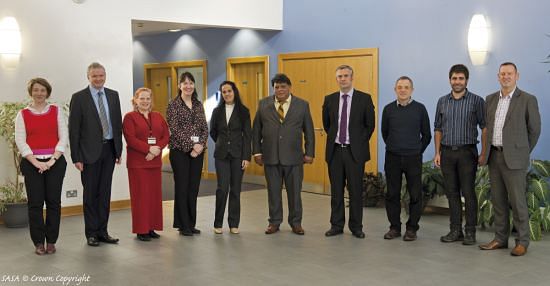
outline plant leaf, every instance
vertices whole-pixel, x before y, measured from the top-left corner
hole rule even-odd
[[[539,175],[546,178],[550,177],[550,161],[538,160],[532,160],[532,164],[531,165],[532,167],[536,172]]]
[[[541,225],[540,216],[535,216],[537,215],[533,216],[529,219],[529,227],[530,239],[534,241],[536,241],[541,240],[542,236]]]
[[[546,232],[550,231],[550,206],[548,206],[544,208],[541,221],[542,227]]]

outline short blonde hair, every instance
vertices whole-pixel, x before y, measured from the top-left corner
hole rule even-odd
[[[141,87],[137,89],[131,101],[132,105],[133,105],[134,111],[138,111],[138,109],[136,101],[139,96],[142,92],[147,92],[150,94],[151,100],[151,104],[149,110],[150,111],[152,111],[153,105],[153,94],[151,89],[145,87]]]

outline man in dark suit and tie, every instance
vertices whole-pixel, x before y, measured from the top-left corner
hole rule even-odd
[[[346,185],[349,193],[349,221],[348,226],[353,235],[358,238],[364,238],[362,219],[363,214],[362,199],[362,183],[365,163],[370,159],[369,142],[375,127],[375,121],[374,106],[370,95],[353,88],[353,69],[347,65],[341,65],[336,70],[336,80],[339,86],[340,90],[325,97],[322,112],[324,129],[327,133],[326,152],[326,157],[331,185],[331,227],[324,235],[329,236],[342,234],[345,222],[344,189]]]
[[[510,225],[509,218],[511,205],[513,216],[513,223],[517,231],[517,236],[514,249],[510,252],[512,256],[523,256],[527,251],[529,243],[529,216],[526,198],[526,174],[529,163],[530,154],[536,145],[541,131],[541,120],[536,97],[516,87],[519,76],[516,65],[510,62],[506,62],[500,65],[498,77],[501,86],[501,90],[489,95],[486,100],[488,139],[489,152],[488,157],[488,162],[491,187],[491,197],[494,209],[495,219],[495,236],[491,242],[479,246],[481,250],[490,250],[507,248],[510,231]]]
[[[100,63],[93,63],[88,67],[87,75],[89,86],[73,94],[70,103],[69,126],[69,135],[72,161],[81,173],[81,179],[83,186],[83,196],[85,227],[85,233],[88,245],[98,247],[100,242],[111,243],[118,243],[118,239],[110,236],[107,231],[107,227],[109,215],[112,179],[115,163],[120,164],[120,158],[122,150],[122,121],[119,97],[117,92],[104,87],[106,76],[105,69]]]
[[[289,214],[288,221],[294,233],[300,235],[304,235],[304,230],[301,224],[302,220],[302,206],[301,195],[303,176],[303,163],[313,163],[315,145],[314,129],[308,102],[291,94],[291,80],[284,74],[276,74],[271,82],[274,90],[274,95],[260,100],[253,124],[253,152],[255,162],[264,168],[268,191],[269,217],[269,224],[265,232],[267,234],[272,234],[278,231],[283,219],[281,191],[283,180],[287,193]]]

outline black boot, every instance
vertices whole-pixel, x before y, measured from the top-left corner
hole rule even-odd
[[[476,236],[475,231],[470,231],[466,230],[465,233],[465,235],[462,244],[465,245],[472,245],[476,244]]]
[[[443,236],[440,238],[441,242],[446,242],[444,243],[459,241],[463,241],[464,239],[464,235],[462,231],[462,229],[451,229],[451,230],[447,235]]]

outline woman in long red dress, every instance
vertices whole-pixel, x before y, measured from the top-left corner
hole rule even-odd
[[[132,100],[134,111],[127,113],[123,121],[123,132],[127,145],[127,161],[132,217],[132,232],[137,234],[137,240],[146,241],[161,237],[154,230],[163,230],[161,176],[161,169],[162,163],[161,159],[162,149],[167,145],[169,138],[168,126],[160,113],[152,111],[152,91],[147,88],[139,88],[135,93]]]

